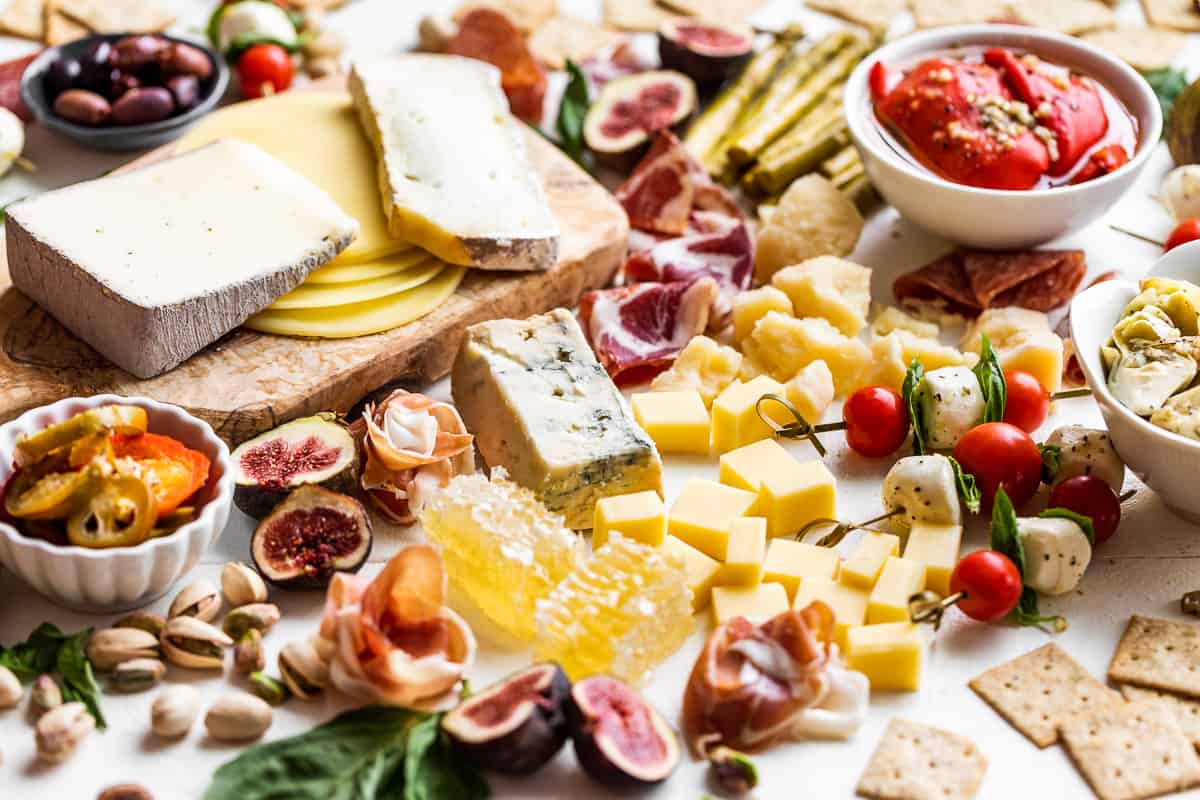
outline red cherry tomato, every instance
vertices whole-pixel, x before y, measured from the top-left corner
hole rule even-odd
[[[856,391],[847,400],[843,409],[848,445],[856,452],[866,457],[877,458],[892,454],[902,445],[909,431],[909,418],[901,396],[889,388],[878,386],[867,386]]]
[[[1033,497],[1041,483],[1042,458],[1036,444],[1027,432],[1006,422],[994,422],[980,425],[967,432],[960,440],[953,453],[965,471],[975,476],[982,493],[984,507],[990,509],[997,489],[1002,485],[1015,507],[1019,506]]]
[[[1121,507],[1120,500],[1105,481],[1097,477],[1088,475],[1079,475],[1062,481],[1055,486],[1050,496],[1049,507],[1065,508],[1091,518],[1095,536],[1095,543],[1099,544],[1109,539],[1115,534],[1121,520]]]
[[[1018,568],[1007,556],[995,550],[980,550],[964,556],[955,567],[950,578],[950,593],[962,592],[965,596],[957,601],[958,608],[965,614],[975,620],[986,622],[998,620],[1008,615],[1019,601],[1022,591],[1022,580]]]
[[[277,44],[263,43],[248,48],[240,57],[237,64],[238,76],[242,94],[246,97],[252,99],[284,91],[290,87],[293,77],[293,65],[290,57],[286,50]]]
[[[1164,252],[1169,251],[1179,246],[1193,241],[1200,240],[1200,217],[1196,217],[1185,221],[1179,224],[1172,232],[1168,238],[1164,246]]]
[[[1049,396],[1036,377],[1027,372],[1019,370],[1009,370],[1004,373],[1008,391],[1003,422],[1011,424],[1029,433],[1033,432],[1043,424],[1049,414],[1050,400]]]

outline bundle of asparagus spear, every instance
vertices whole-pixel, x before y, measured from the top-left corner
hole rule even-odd
[[[802,35],[793,28],[781,33],[770,46],[759,52],[721,92],[691,126],[685,138],[686,145],[714,177],[729,185],[739,182],[748,193],[769,205],[798,177],[819,170],[863,209],[878,199],[850,140],[841,104],[842,88],[854,66],[871,51],[873,44],[864,37],[844,30],[835,32],[806,47],[799,41]]]

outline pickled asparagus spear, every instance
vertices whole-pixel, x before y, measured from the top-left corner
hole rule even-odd
[[[757,185],[760,191],[769,193],[781,192],[797,178],[814,170],[824,161],[837,153],[849,144],[849,132],[843,119],[832,122],[818,132],[807,142],[779,155],[776,160],[760,162],[755,169]]]
[[[809,143],[814,137],[844,116],[839,92],[837,100],[831,99],[828,95],[812,111],[761,153],[758,159],[759,164],[774,162],[780,159],[783,155]]]
[[[861,162],[856,149],[852,145],[848,145],[821,163],[820,170],[824,175],[832,180],[840,176],[848,170],[853,169],[856,165],[861,168]],[[839,182],[834,180],[835,185]]]
[[[864,213],[880,202],[880,198],[873,184],[864,173],[838,189],[853,202],[860,212]]]
[[[860,177],[865,175],[865,168],[861,161],[855,161],[848,167],[841,172],[833,175],[830,179],[834,184],[836,188],[842,189],[852,183]]]

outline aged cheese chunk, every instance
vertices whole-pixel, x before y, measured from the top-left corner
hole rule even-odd
[[[919,562],[891,556],[886,561],[878,579],[870,594],[867,616],[867,625],[894,622],[903,622],[909,620],[908,601],[911,596],[924,589],[926,578],[925,564]]]
[[[904,559],[924,564],[926,571],[926,587],[944,596],[950,595],[950,576],[957,563],[963,530],[961,525],[953,524],[934,524],[923,522],[916,522],[912,526],[907,538],[903,555]]]
[[[821,256],[778,271],[772,278],[772,285],[785,293],[791,301],[793,314],[798,317],[818,317],[826,319],[845,335],[851,337],[857,336],[865,325],[870,306],[870,287],[871,269],[833,256]]]
[[[872,339],[870,344],[871,364],[860,378],[859,384],[884,386],[900,392],[908,368],[914,359],[919,359],[927,371],[949,366],[959,366],[966,363],[966,357],[959,351],[934,339],[926,339],[906,329],[897,328]]]
[[[874,587],[888,557],[899,555],[899,537],[891,534],[868,533],[864,535],[851,555],[842,565],[841,580],[848,585],[869,590]]]
[[[709,413],[699,392],[692,390],[638,393],[632,395],[631,404],[635,419],[656,444],[661,452],[705,455],[709,453],[711,424]]]
[[[749,336],[760,319],[772,310],[789,316],[793,315],[792,302],[784,292],[770,285],[739,293],[733,300],[732,314],[734,342],[739,344]]]
[[[872,691],[917,691],[920,687],[924,648],[918,626],[909,622],[895,622],[883,624],[854,627],[848,630],[846,646],[846,665],[847,669],[865,674],[870,682]]]
[[[724,559],[715,583],[719,585],[754,586],[762,582],[767,535],[766,520],[760,517],[744,517],[732,521]]]
[[[666,536],[666,511],[662,499],[656,491],[644,491],[634,493],[601,498],[595,504],[592,538],[593,550],[604,546],[611,531],[616,531],[627,537],[654,547],[661,546]]]
[[[327,193],[256,146],[225,139],[210,146],[136,170],[51,191],[9,206],[6,225],[8,266],[14,285],[56,317],[61,323],[117,365],[144,379],[172,368],[299,285],[313,271],[332,259],[352,242],[360,227]]]
[[[692,592],[692,602],[693,612],[699,611],[708,605],[716,578],[722,567],[721,563],[673,536],[666,536],[661,548],[682,563],[687,583]]]
[[[817,360],[810,363],[785,384],[785,396],[797,409],[806,420],[813,424],[820,422],[825,412],[835,398],[835,389],[832,372],[823,360]]]
[[[743,344],[744,355],[767,370],[770,375],[780,381],[788,380],[813,361],[824,360],[831,371],[838,394],[842,396],[855,386],[859,376],[868,368],[870,353],[866,344],[856,338],[848,337],[823,318],[795,318],[773,311],[767,313],[755,326],[751,335]]]
[[[413,54],[353,64],[348,84],[363,126],[376,152],[379,185],[391,235],[424,248],[448,262],[485,269],[546,270],[556,263],[560,230],[526,153],[523,127],[510,115],[497,68],[481,61],[446,55]]]
[[[773,437],[772,429],[760,418],[757,409],[757,402],[763,395],[770,394],[785,396],[783,385],[767,376],[760,376],[745,383],[734,383],[714,400],[712,407],[712,445],[717,452],[724,453],[753,442]],[[776,403],[766,403],[763,407],[765,412],[780,425],[790,421],[786,409]]]
[[[789,606],[786,591],[779,583],[764,583],[753,586],[717,586],[712,589],[712,607],[714,623],[720,625],[736,617],[742,617],[759,622],[764,621],[788,610]]]
[[[750,511],[756,500],[756,494],[702,479],[692,479],[687,483],[668,513],[668,532],[712,558],[723,560],[726,555],[731,524],[736,519],[744,516]]]
[[[714,399],[736,379],[743,360],[742,355],[731,347],[718,345],[715,341],[705,336],[696,336],[691,339],[677,357],[671,368],[655,377],[651,384],[651,391],[667,391],[694,389],[699,392],[706,406],[711,406]]]
[[[877,336],[885,336],[894,331],[909,331],[919,338],[929,340],[935,340],[939,337],[940,328],[936,323],[920,320],[893,306],[889,306],[882,309],[872,322],[872,332]]]
[[[764,565],[763,578],[764,582],[778,582],[784,586],[790,598],[796,597],[797,592],[809,579],[818,578],[831,580],[837,578],[840,570],[840,558],[837,552],[832,549],[786,539],[773,539],[769,544]]]
[[[504,467],[516,482],[533,490],[548,508],[563,513],[570,528],[585,529],[592,525],[595,502],[601,497],[650,490],[661,492],[661,459],[652,441],[633,421],[625,401],[594,356],[572,313],[560,309],[524,320],[498,320],[470,326],[452,372],[452,395],[487,464]]]
[[[1060,390],[1063,367],[1063,341],[1051,330],[1047,316],[1037,311],[1016,307],[1006,307],[985,310],[967,329],[960,344],[963,350],[979,354],[983,334],[987,335],[1003,370],[1021,370],[1033,374],[1048,393]]]
[[[825,603],[833,610],[835,617],[835,640],[843,654],[847,651],[848,630],[864,624],[870,595],[866,591],[848,586],[828,577],[806,577],[800,584],[793,603],[793,609],[803,609],[814,601],[819,600]]]

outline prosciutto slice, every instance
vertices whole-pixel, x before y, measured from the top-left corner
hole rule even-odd
[[[711,311],[719,296],[718,283],[708,276],[690,282],[680,281],[668,283],[647,282],[585,293],[581,300],[579,313],[581,324],[598,359],[615,383],[626,384],[647,380],[668,367],[691,338],[703,332],[708,325]]]
[[[865,675],[845,670],[831,642],[835,615],[826,604],[816,601],[802,610],[789,610],[758,626],[739,616],[715,629],[695,663],[685,692],[683,708],[683,733],[693,753],[703,758],[717,745],[754,752],[784,741],[813,738],[848,738],[865,720],[870,688]]]
[[[740,219],[715,212],[697,212],[692,215],[688,231],[680,237],[660,240],[632,253],[624,265],[623,272],[626,283],[691,281],[704,276],[712,277],[725,290],[733,292],[750,289],[753,280],[754,244],[747,225]]]
[[[741,211],[728,191],[714,182],[703,167],[693,158],[679,139],[668,131],[661,131],[633,173],[616,191],[616,197],[625,210],[634,229],[677,237],[687,232],[693,211],[711,211],[742,219]]]

